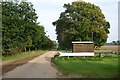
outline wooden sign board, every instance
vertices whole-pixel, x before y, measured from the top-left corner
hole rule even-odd
[[[72,52],[94,52],[94,46],[93,42],[74,42],[76,41],[72,42],[73,47]]]

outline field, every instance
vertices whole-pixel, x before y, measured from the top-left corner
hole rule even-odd
[[[118,52],[120,46],[116,45],[106,45],[104,46],[100,46],[102,47],[97,49],[101,50],[112,50],[116,52]]]
[[[100,58],[97,57],[93,58],[83,58],[69,57],[71,58],[65,57],[61,57],[61,58],[57,56],[56,56],[54,60],[54,63],[58,69],[62,74],[62,75],[67,76],[72,75],[76,75],[77,77],[86,78],[117,78],[118,76],[118,55],[114,54],[106,54],[108,55],[104,55],[104,57]]]

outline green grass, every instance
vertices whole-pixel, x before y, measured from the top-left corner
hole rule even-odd
[[[37,51],[24,52],[18,54],[12,55],[8,55],[2,56],[2,60],[5,61],[11,61],[23,59],[28,58],[30,57],[39,55],[44,53],[48,51],[46,50],[35,50]]]
[[[2,59],[2,53],[1,55],[2,49],[2,45],[0,42],[0,62]],[[0,41],[1,42],[1,39]]]
[[[2,61],[2,54],[0,54],[0,61]]]
[[[60,57],[60,59],[57,55],[55,58],[54,62],[59,70],[61,71],[63,75],[76,74],[80,76],[80,77],[87,78],[113,78],[118,77],[118,55],[114,54],[108,54],[110,55],[106,54],[108,55],[104,55],[104,57],[100,58],[97,57],[93,58],[81,58],[69,57],[71,58],[65,57]]]

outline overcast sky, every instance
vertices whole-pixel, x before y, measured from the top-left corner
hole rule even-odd
[[[44,25],[45,29],[45,30],[47,34],[51,40],[56,40],[56,37],[55,26],[52,25],[52,22],[56,21],[59,17],[60,13],[64,11],[65,9],[64,10],[63,5],[66,3],[70,3],[74,1],[77,1],[75,0],[28,0],[29,3],[29,1],[33,3],[34,7],[36,10],[36,12],[39,18],[38,19],[38,23],[39,21],[41,25]],[[109,21],[111,26],[110,29],[110,34],[108,35],[109,37],[107,41],[108,42],[110,42],[114,40],[118,40],[118,1],[120,0],[82,0],[84,1],[92,3],[98,6],[102,9],[102,11],[105,16],[107,21]]]

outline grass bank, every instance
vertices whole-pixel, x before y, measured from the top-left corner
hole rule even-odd
[[[24,52],[18,54],[12,55],[6,55],[2,56],[2,60],[3,62],[12,61],[23,59],[35,56],[42,54],[48,51],[49,50],[35,50],[37,51]]]
[[[0,62],[2,59],[2,54],[0,54]]]
[[[62,74],[67,76],[70,75],[75,75],[75,74],[83,78],[114,78],[118,77],[118,55],[116,54],[107,54],[100,58],[99,57],[91,58],[84,58],[68,57],[70,58],[66,57],[60,57],[56,56],[54,60],[54,63],[58,69],[59,70],[60,70]]]

